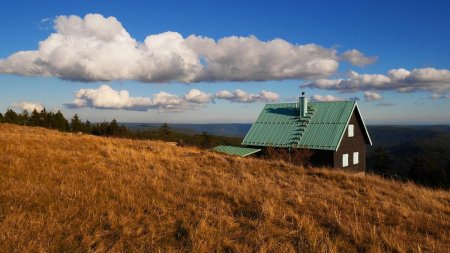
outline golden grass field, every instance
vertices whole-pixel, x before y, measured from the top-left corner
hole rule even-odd
[[[308,252],[450,252],[450,191],[425,189],[412,183],[401,183],[372,176],[360,177],[324,169],[304,169],[281,162],[226,156],[193,148],[173,147],[162,142],[116,139],[64,133],[44,129],[0,124],[0,252]]]

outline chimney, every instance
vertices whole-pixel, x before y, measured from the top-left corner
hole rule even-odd
[[[299,99],[299,114],[301,118],[305,117],[305,116],[307,112],[307,97],[306,99],[305,94],[306,93],[302,92],[302,96]]]

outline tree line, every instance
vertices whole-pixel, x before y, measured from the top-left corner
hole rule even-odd
[[[68,121],[59,109],[56,113],[47,111],[45,108],[39,112],[35,109],[30,113],[25,110],[21,113],[16,113],[13,109],[8,109],[4,114],[0,113],[0,123],[5,123],[16,124],[26,126],[34,126],[54,129],[65,132],[69,132],[90,134],[100,136],[105,136],[126,137],[131,135],[130,131],[123,125],[119,125],[115,119],[110,122],[92,123],[88,120],[84,122],[80,119],[78,115],[76,114]]]
[[[16,113],[13,109],[8,109],[4,114],[0,113],[0,123],[5,123],[16,124],[26,126],[34,126],[47,128],[67,132],[90,134],[98,136],[103,136],[122,137],[136,139],[142,139],[161,140],[165,141],[176,142],[180,145],[187,146],[194,146],[202,148],[211,148],[220,145],[240,145],[242,139],[235,137],[217,136],[211,135],[204,131],[200,134],[188,134],[175,131],[166,123],[162,124],[159,129],[151,130],[143,130],[131,131],[124,125],[119,125],[115,118],[111,122],[93,123],[89,121],[82,121],[76,113],[70,120],[67,120],[61,111],[54,112],[48,111],[45,108],[39,112],[35,109],[31,113],[24,111],[21,113]]]

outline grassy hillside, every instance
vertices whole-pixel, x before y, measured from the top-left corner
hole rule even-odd
[[[289,166],[284,163],[231,157],[191,148],[172,147],[162,142],[113,139],[64,133],[43,129],[0,124],[0,252],[44,251],[49,252],[128,252],[132,251],[171,252],[189,251],[198,252],[372,252],[444,252],[450,248],[450,192],[428,189],[409,183],[399,183],[372,176],[360,177],[323,170],[309,170]]]

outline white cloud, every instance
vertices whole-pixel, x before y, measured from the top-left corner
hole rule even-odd
[[[44,108],[44,106],[38,103],[31,102],[25,101],[21,101],[23,102],[13,103],[11,106],[12,108],[17,109],[22,111],[25,110],[31,113],[33,111],[36,109],[36,111],[41,112]]]
[[[441,99],[450,98],[450,95],[445,94],[441,94],[433,93],[431,96],[432,99]]]
[[[348,50],[344,52],[341,56],[342,60],[346,61],[350,63],[355,66],[362,67],[372,64],[377,61],[377,57],[368,57],[359,51],[355,49],[351,49],[353,50]]]
[[[95,89],[81,89],[74,93],[75,98],[72,103],[64,104],[69,108],[78,108],[87,107],[101,109],[120,109],[138,111],[157,110],[161,112],[177,112],[196,109],[207,103],[215,101],[214,98],[226,99],[233,102],[243,103],[266,102],[275,101],[279,99],[279,95],[273,92],[263,90],[258,94],[249,94],[241,90],[237,90],[233,93],[226,91],[220,91],[214,96],[211,94],[203,92],[197,89],[192,89],[185,94],[181,96],[168,93],[162,91],[149,97],[134,97],[130,96],[129,92],[125,90],[118,91],[107,85],[102,85]],[[230,96],[227,97],[228,92]]]
[[[237,89],[234,92],[230,92],[226,90],[222,90],[216,93],[215,97],[218,99],[222,99],[227,100],[231,102],[244,103],[266,102],[273,102],[279,100],[279,95],[276,93],[268,91],[263,90],[258,94],[250,94],[242,90]]]
[[[375,92],[366,91],[368,92],[364,92],[364,94],[366,101],[374,101],[381,100],[382,98],[382,97],[379,93]]]
[[[184,99],[176,95],[163,92],[154,95],[150,98],[146,97],[131,97],[128,91],[124,90],[118,91],[113,89],[107,85],[102,85],[97,89],[81,89],[75,93],[75,100],[71,103],[66,105],[67,107],[72,108],[88,107],[102,109],[119,109],[139,111],[145,111],[151,109],[156,109],[160,111],[180,111],[192,109]]]
[[[213,100],[213,95],[208,93],[203,92],[197,89],[193,89],[186,93],[184,97],[188,102],[201,104],[202,103],[208,103]]]
[[[450,90],[450,71],[445,69],[422,68],[420,69],[414,69],[411,71],[404,69],[394,69],[389,71],[387,75],[375,74],[359,74],[353,71],[350,72],[348,79],[321,79],[302,85],[302,87],[307,87],[331,90],[348,91],[373,90],[395,90],[399,92],[430,91],[438,94],[442,94]]]
[[[313,95],[310,99],[311,101],[320,102],[325,102],[342,101],[347,101],[347,99],[338,97],[331,95]]]
[[[339,65],[335,50],[324,48],[314,44],[300,45],[293,45],[281,39],[276,39],[266,42],[258,40],[255,36],[245,37],[239,37],[233,36],[220,39],[216,41],[210,38],[191,35],[186,40],[187,45],[197,53],[205,62],[206,66],[198,78],[199,80],[214,81],[227,80],[236,81],[257,80],[255,81],[270,80],[295,79],[314,78],[322,76],[328,76],[334,73],[337,69]]]
[[[75,99],[70,106],[75,107],[90,107],[104,109],[117,109],[140,110],[145,110],[152,106],[153,106],[153,102],[150,98],[140,97],[130,97],[129,92],[125,90],[119,91],[114,90],[110,86],[106,85],[102,85],[97,89],[81,89],[75,93]]]
[[[147,36],[142,43],[132,37],[115,17],[104,17],[98,14],[88,14],[83,18],[76,16],[60,16],[55,19],[55,31],[46,39],[40,42],[38,50],[17,52],[5,59],[0,59],[0,73],[13,74],[28,76],[51,76],[68,80],[89,82],[93,81],[134,80],[145,82],[164,82],[173,81],[186,82],[219,81],[226,80],[230,81],[302,79],[326,77],[334,73],[338,68],[339,60],[334,49],[328,49],[315,44],[297,45],[291,44],[281,39],[262,41],[254,37],[226,37],[218,40],[194,35],[183,38],[178,32],[168,32]]]

